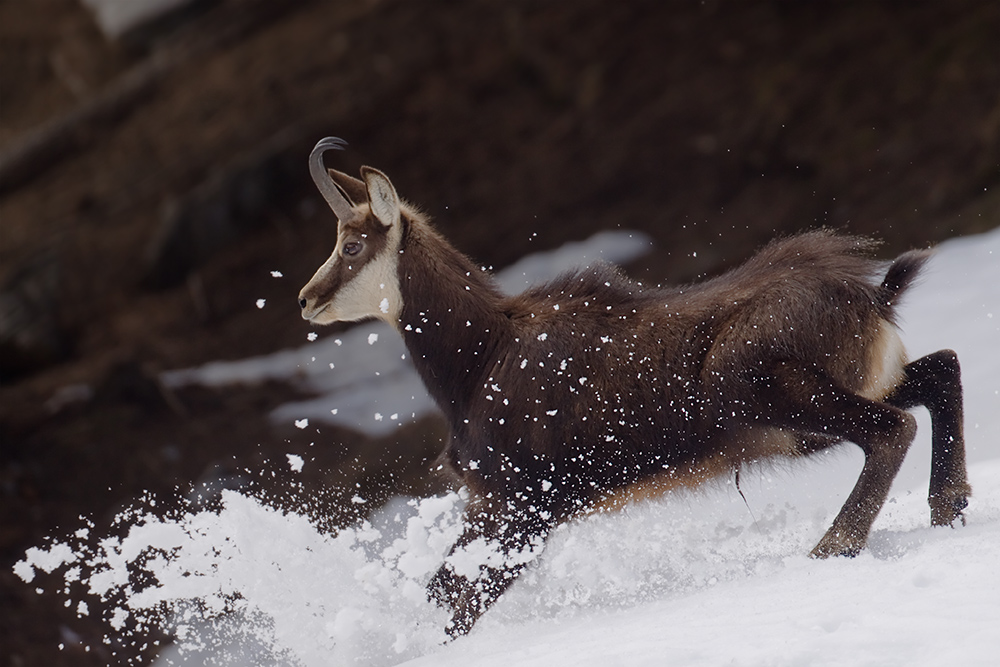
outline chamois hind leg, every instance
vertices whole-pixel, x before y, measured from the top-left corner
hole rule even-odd
[[[827,532],[811,552],[811,556],[823,558],[834,555],[856,556],[865,545],[872,525],[887,498],[890,488],[916,432],[915,417],[897,407],[867,399],[844,389],[818,369],[789,362],[780,362],[772,370],[766,391],[761,392],[758,419],[769,424],[848,440],[858,445],[865,454],[865,463],[854,488]]]
[[[926,406],[932,421],[932,461],[928,500],[931,511],[932,525],[950,525],[957,519],[965,520],[962,511],[967,505],[967,498],[972,492],[967,480],[966,461],[963,428],[963,400],[960,368],[957,356],[953,350],[942,350],[921,358],[907,365],[904,370],[906,378],[886,399],[887,403],[906,410],[919,405]]]
[[[464,532],[450,550],[448,558],[479,539],[483,539],[499,553],[499,561],[481,564],[478,569],[478,575],[471,578],[457,572],[448,561],[440,567],[427,586],[429,598],[441,606],[451,609],[454,615],[445,630],[452,639],[467,634],[481,615],[495,602],[525,568],[530,558],[525,555],[544,538],[552,527],[527,513],[507,511],[501,514],[494,514],[484,507],[472,506],[466,511]]]

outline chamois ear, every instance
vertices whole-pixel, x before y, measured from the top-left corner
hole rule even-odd
[[[371,167],[361,167],[361,173],[366,186],[368,199],[372,212],[376,218],[387,228],[399,223],[400,217],[400,202],[394,187],[385,174]]]
[[[364,182],[345,173],[334,169],[328,169],[328,173],[331,179],[352,205],[354,205],[367,200],[367,190]]]

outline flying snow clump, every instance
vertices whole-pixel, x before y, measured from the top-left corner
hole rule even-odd
[[[304,464],[302,457],[294,454],[286,454],[287,459],[290,467],[293,472],[301,472]]]

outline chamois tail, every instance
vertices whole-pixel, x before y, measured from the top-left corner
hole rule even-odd
[[[914,283],[926,263],[930,259],[932,252],[928,250],[915,250],[904,253],[894,260],[888,269],[880,287],[882,298],[882,304],[890,313],[898,303],[899,297]]]

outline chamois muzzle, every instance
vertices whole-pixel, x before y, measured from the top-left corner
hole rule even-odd
[[[337,217],[339,221],[345,221],[350,217],[352,206],[330,177],[323,161],[323,154],[329,149],[344,150],[347,145],[346,141],[337,137],[326,137],[317,143],[310,154],[309,161],[310,174],[321,194]]]

